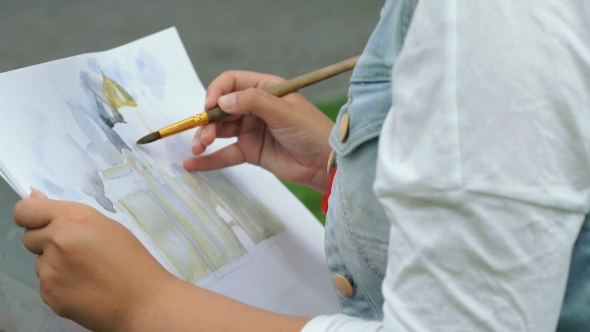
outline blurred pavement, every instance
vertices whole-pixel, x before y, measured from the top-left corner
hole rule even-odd
[[[0,5],[0,72],[85,53],[107,50],[172,26],[176,26],[204,86],[224,70],[239,69],[267,72],[287,78],[294,77],[344,59],[360,54],[378,19],[384,0],[301,0],[297,1],[277,0],[199,0],[195,1],[119,0],[84,1],[68,0],[25,1],[1,0]],[[305,89],[304,94],[316,102],[345,96],[349,75],[344,75]]]

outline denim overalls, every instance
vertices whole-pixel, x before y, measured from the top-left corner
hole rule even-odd
[[[337,294],[344,314],[374,320],[381,320],[383,299],[381,291],[381,285],[385,274],[390,223],[373,192],[372,188],[375,178],[378,139],[383,122],[392,105],[391,94],[391,73],[393,65],[402,46],[416,4],[415,0],[403,1],[387,1],[381,12],[381,18],[352,74],[348,101],[341,109],[330,137],[330,143],[337,156],[337,172],[333,183],[326,223],[326,252],[327,262],[333,276],[342,276],[348,278],[353,288],[352,296],[348,297],[339,292]],[[344,132],[346,138],[341,139]]]
[[[385,274],[390,223],[373,192],[379,135],[384,120],[391,107],[391,72],[397,56],[401,50],[416,5],[418,0],[388,0],[381,12],[381,18],[352,74],[347,103],[341,109],[330,137],[330,143],[337,156],[337,171],[332,188],[326,225],[326,251],[327,263],[338,289],[337,294],[344,314],[370,320],[383,320],[381,285]],[[590,331],[590,218],[587,218],[575,246],[564,303],[558,327],[558,331]],[[352,286],[352,292],[348,292],[339,285],[343,279],[348,287]]]

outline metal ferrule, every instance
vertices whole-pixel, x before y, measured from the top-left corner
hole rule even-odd
[[[209,123],[209,118],[208,113],[204,112],[183,120],[171,125],[159,130],[159,132],[162,138],[182,132],[196,127],[205,125]]]

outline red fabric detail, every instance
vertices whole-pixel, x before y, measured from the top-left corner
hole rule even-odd
[[[334,168],[330,176],[329,185],[327,193],[323,195],[322,200],[322,212],[325,214],[327,214],[328,209],[329,205],[328,203],[332,188],[333,181],[337,170],[337,168]]]

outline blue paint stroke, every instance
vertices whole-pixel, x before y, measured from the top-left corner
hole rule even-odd
[[[51,174],[55,174],[55,169],[51,164],[47,162],[44,156],[47,149],[45,146],[45,142],[47,141],[48,135],[47,128],[43,125],[49,122],[49,120],[45,114],[35,109],[31,109],[30,112],[33,121],[30,122],[33,123],[35,127],[31,131],[34,135],[33,141],[36,144],[30,144],[30,149],[34,152],[35,158],[35,164],[47,172]]]
[[[92,72],[97,73],[95,74],[100,74],[101,72],[97,62],[96,59],[92,58],[88,58],[87,61],[88,66]]]
[[[167,79],[165,70],[160,64],[155,57],[146,51],[142,49],[139,52],[135,61],[135,65],[138,70],[137,76],[139,81],[140,82],[149,88],[152,94],[160,98],[164,97],[164,87]]]
[[[87,154],[86,150],[75,141],[72,136],[68,134],[64,138],[66,143],[76,149],[79,155],[76,159],[79,164],[85,164],[83,168],[85,176],[88,180],[79,188],[86,195],[94,198],[98,204],[108,211],[116,213],[112,202],[106,196],[102,180],[98,173],[100,169],[91,157]]]
[[[134,75],[129,71],[123,68],[118,60],[113,60],[112,64],[107,66],[101,67],[100,68],[107,76],[114,80],[119,84],[123,86],[127,85],[130,82],[134,80]]]
[[[99,80],[94,78],[87,72],[80,72],[80,78],[87,94],[95,102],[91,102],[89,107],[82,105],[75,105],[68,101],[68,105],[78,124],[82,130],[88,129],[86,125],[82,124],[80,120],[76,115],[81,111],[99,126],[109,140],[117,149],[121,153],[123,149],[132,150],[113,129],[116,122],[124,122],[123,116],[120,116],[107,114],[103,104],[105,99],[103,91],[102,84]]]

